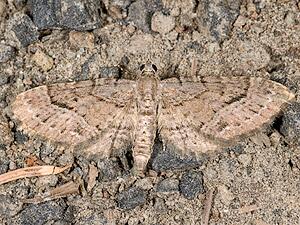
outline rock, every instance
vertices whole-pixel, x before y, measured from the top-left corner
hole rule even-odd
[[[0,174],[3,174],[7,172],[9,168],[9,161],[4,160],[0,160]]]
[[[284,19],[286,24],[288,25],[286,26],[292,26],[296,24],[296,20],[295,17],[296,17],[294,13],[295,12],[289,11],[286,15]]]
[[[14,18],[12,29],[20,43],[22,47],[26,47],[32,43],[38,41],[39,35],[39,33],[36,26],[35,25],[31,20],[29,16],[25,15],[23,15],[17,18]]]
[[[112,66],[114,67],[101,67],[99,73],[100,71],[100,77],[103,78],[119,78],[120,76],[120,68],[116,66]]]
[[[204,193],[203,180],[203,174],[200,172],[192,171],[188,171],[182,175],[179,186],[180,191],[183,196],[188,199],[192,199],[196,197],[199,193]]]
[[[48,221],[65,220],[69,222],[69,223],[73,221],[70,221],[73,216],[68,214],[72,214],[72,212],[71,211],[67,212],[67,209],[65,205],[62,201],[57,202],[55,201],[49,201],[44,203],[38,204],[39,205],[33,204],[29,205],[16,216],[15,220],[15,224],[32,225],[42,225],[48,223],[50,222]]]
[[[145,192],[141,189],[136,187],[132,187],[122,192],[118,195],[118,207],[122,208],[123,209],[132,209],[140,205],[144,204],[146,200],[146,196]]]
[[[143,190],[149,190],[153,188],[152,179],[149,177],[145,177],[147,178],[138,179],[135,183],[135,187],[141,188]]]
[[[167,178],[163,180],[162,180],[157,184],[156,191],[159,192],[174,192],[179,191],[179,181],[177,179],[171,178]]]
[[[8,124],[8,122],[4,116],[0,114],[0,144],[4,146],[8,146],[9,145],[13,142],[13,138],[11,130]]]
[[[14,134],[14,137],[15,141],[19,144],[23,144],[29,140],[27,139],[29,139],[27,135],[22,132],[18,130],[18,132],[17,130]]]
[[[285,137],[286,138],[293,143],[294,143],[300,146],[300,103],[296,102],[291,104],[290,104],[285,111],[282,118],[282,123],[280,127],[280,131]]]
[[[151,24],[151,29],[154,31],[159,33],[163,35],[168,33],[175,28],[175,18],[171,16],[167,16],[160,12],[156,12],[152,17]]]
[[[25,7],[27,2],[26,1],[28,0],[14,0],[13,3],[16,8],[16,9],[20,10]]]
[[[55,1],[43,0],[29,0],[27,4],[30,12],[32,16],[34,24],[40,29],[47,29],[55,27],[57,24],[57,20],[55,12],[59,9],[56,9],[56,8],[59,1]]]
[[[235,21],[239,14],[240,6],[242,2],[241,0],[225,2],[221,0],[203,0],[205,1],[200,1],[197,10],[198,20],[199,24],[198,25],[200,30],[204,28],[208,30],[212,39],[217,42],[221,42],[228,38],[231,31],[233,22]]]
[[[6,5],[5,1],[0,1],[0,17],[4,17],[5,15],[5,10],[6,12],[5,8],[6,10]]]
[[[22,208],[22,204],[20,200],[15,199],[8,195],[5,195],[1,194],[0,197],[0,217],[3,218],[9,219],[17,214]]]
[[[94,39],[94,34],[90,32],[85,32],[71,31],[69,34],[69,39],[71,47],[76,48],[74,49],[86,48],[92,50],[94,47],[94,43],[95,37]]]
[[[49,56],[42,51],[43,50],[38,49],[32,57],[32,59],[36,64],[37,65],[45,72],[51,70],[54,64],[54,60]]]
[[[242,154],[238,156],[238,161],[243,164],[244,168],[245,167],[249,166],[252,160],[252,158],[250,154]]]
[[[218,192],[220,196],[221,200],[222,203],[228,206],[232,201],[233,201],[234,197],[233,193],[224,185],[222,185],[218,187]]]
[[[154,12],[162,9],[162,4],[161,0],[150,0],[146,2],[143,0],[137,0],[129,6],[127,19],[128,21],[132,21],[136,27],[137,27],[145,32],[149,32],[150,30],[150,24],[152,15]]]
[[[15,48],[8,45],[0,44],[0,63],[4,63],[15,57],[16,53]]]
[[[155,143],[154,147],[154,151],[151,158],[150,162],[152,169],[158,172],[170,170],[183,170],[185,169],[198,167],[202,165],[205,158],[202,159],[204,160],[198,160],[193,156],[187,156],[183,157],[177,154],[176,153],[176,149],[172,146],[167,146],[163,151],[162,144],[160,143]]]
[[[114,179],[118,177],[121,173],[121,169],[118,163],[114,161],[110,160],[99,160],[97,163],[97,167],[99,168],[99,172],[98,179],[101,181],[109,181]]]
[[[83,31],[99,28],[101,25],[101,11],[102,13],[101,4],[96,0],[87,1],[75,0],[59,0],[55,1],[49,0],[29,0],[28,5],[34,22],[39,29],[46,29],[58,27],[62,28],[73,29]]]
[[[0,18],[5,16],[6,8],[6,2],[4,1],[0,1]]]

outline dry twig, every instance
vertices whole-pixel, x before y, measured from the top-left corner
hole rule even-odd
[[[204,205],[203,215],[202,219],[202,223],[200,224],[204,225],[208,225],[209,223],[210,215],[212,206],[214,191],[214,189],[208,191]]]
[[[23,168],[11,171],[8,172],[0,175],[0,185],[12,181],[22,178],[25,178],[37,176],[42,176],[56,174],[60,173],[71,167],[71,165],[68,165],[64,167],[58,167],[46,165],[44,166],[36,166]]]
[[[24,204],[25,203],[32,203],[36,204],[47,201],[53,200],[59,198],[66,197],[67,195],[74,194],[79,192],[79,184],[75,182],[72,181],[55,188],[49,192],[44,194],[44,196],[38,196],[31,199],[26,199],[22,200]]]

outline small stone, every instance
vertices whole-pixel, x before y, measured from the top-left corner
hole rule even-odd
[[[113,67],[101,67],[99,71],[101,79],[102,78],[120,78],[120,68],[116,66],[111,66]]]
[[[101,4],[96,0],[87,1],[75,0],[56,0],[58,1],[46,0],[41,1],[39,0],[30,0],[28,4],[34,22],[39,29],[46,29],[58,27],[78,30],[79,31],[84,31],[94,29],[100,27],[102,23],[101,18]]]
[[[74,162],[74,157],[73,153],[69,152],[65,152],[59,157],[58,162],[61,165],[73,164]]]
[[[0,194],[0,217],[3,218],[9,219],[14,216],[19,212],[21,211],[22,207],[22,203],[16,198],[12,198],[11,196],[7,195]]]
[[[286,15],[284,21],[285,19],[285,23],[289,26],[292,26],[296,24],[295,14],[293,12],[289,11]]]
[[[35,25],[27,15],[23,15],[17,18],[14,18],[13,26],[12,24],[12,29],[20,43],[21,43],[22,47],[26,47],[32,43],[38,41],[39,35],[39,33],[36,26]]]
[[[57,1],[55,2],[50,1],[46,0],[29,0],[28,3],[28,7],[32,16],[34,24],[40,29],[47,29],[52,28],[56,26],[58,22],[57,22],[55,6]]]
[[[4,63],[8,61],[14,57],[16,53],[15,48],[12,47],[8,45],[0,44],[0,63]]]
[[[137,0],[130,5],[128,9],[128,15],[127,20],[133,22],[135,26],[145,32],[149,32],[150,30],[150,26],[151,18],[152,14],[156,11],[160,11],[162,8],[162,4],[161,0],[150,0],[146,2],[147,1],[141,0]]]
[[[282,135],[277,131],[273,132],[270,136],[270,141],[272,146],[277,147],[280,143],[280,139],[281,141]]]
[[[160,12],[156,12],[152,17],[151,24],[151,29],[154,31],[159,33],[163,35],[168,33],[175,28],[175,18],[171,16],[167,16]]]
[[[46,176],[42,176],[38,178],[36,183],[35,185],[39,187],[48,187],[48,186],[52,187],[56,186],[56,185],[58,181],[58,177],[55,175],[50,175]]]
[[[99,172],[98,179],[102,181],[109,181],[114,179],[118,177],[121,173],[121,169],[118,163],[114,161],[110,160],[99,160],[97,164],[98,169],[99,167]]]
[[[221,201],[224,204],[228,206],[232,201],[234,199],[234,195],[233,194],[225,185],[222,185],[218,187],[218,191],[220,195]]]
[[[118,195],[118,207],[122,208],[123,209],[132,209],[140,205],[144,204],[146,200],[146,196],[145,192],[141,189],[136,187],[132,187],[122,192]]]
[[[247,154],[242,154],[238,156],[238,158],[239,162],[243,164],[244,167],[246,167],[251,164],[252,159],[251,155]]]
[[[239,15],[234,24],[234,27],[239,27],[239,28],[243,27],[246,23],[247,22],[247,18],[245,16],[241,15]]]
[[[49,56],[42,51],[43,50],[38,49],[34,55],[32,56],[32,60],[45,72],[51,70],[53,66],[54,62],[54,60]]]
[[[177,179],[171,178],[167,178],[163,180],[162,180],[157,184],[156,191],[159,192],[174,192],[179,191],[179,181]]]
[[[77,0],[61,0],[60,6],[59,23],[61,27],[65,27],[69,29],[73,29],[81,31],[84,31],[98,28],[102,25],[101,14],[102,10],[101,8],[101,4],[99,4],[98,0],[85,1]]]
[[[6,8],[6,2],[4,1],[0,1],[0,17],[4,17],[5,16]]]
[[[128,16],[127,18],[128,20],[133,22],[135,26],[144,31],[144,32],[148,32],[150,31],[150,27],[149,20],[150,14],[148,11],[146,7],[146,2],[142,1],[137,1],[133,3],[132,3],[129,8],[128,11]]]
[[[15,0],[13,1],[15,8],[16,6],[16,9],[20,10],[26,6],[26,1],[28,0]]]
[[[176,17],[180,15],[180,8],[179,7],[176,7],[172,8],[172,9],[170,13],[171,16]]]
[[[9,161],[1,160],[0,161],[0,174],[3,174],[7,172],[9,168]]]
[[[27,139],[29,139],[27,135],[20,131],[17,131],[14,133],[14,137],[15,141],[19,144],[23,144],[29,140]]]
[[[165,150],[162,148],[161,143],[155,143],[154,147],[154,151],[151,162],[151,168],[157,172],[160,172],[170,170],[181,170],[193,168],[198,167],[202,165],[204,160],[206,159],[203,156],[203,160],[198,160],[193,156],[189,156],[183,157],[177,154],[176,155],[176,150],[171,146],[166,146]]]
[[[289,105],[286,109],[284,114],[282,118],[282,123],[280,127],[280,131],[289,141],[298,145],[299,147],[300,145],[300,103],[296,102],[295,103],[289,104]]]
[[[147,177],[147,178],[140,179],[135,182],[135,187],[142,188],[140,189],[147,190],[151,190],[149,189],[153,188],[153,184],[152,183],[151,178]]]
[[[74,49],[86,48],[92,50],[94,47],[94,34],[90,32],[85,32],[71,31],[69,34],[69,39],[71,47],[76,48]]]
[[[38,204],[33,204],[29,205],[22,210],[15,218],[16,224],[29,224],[40,225],[45,224],[50,221],[61,220],[65,219],[69,222],[68,220],[70,216],[67,215],[70,213],[66,213],[67,209],[63,202],[61,200],[60,202],[54,201],[49,201],[44,203]]]
[[[213,41],[221,42],[228,38],[232,29],[232,25],[238,16],[239,15],[240,7],[243,1],[239,0],[235,1],[231,1],[225,4],[223,0],[213,0],[215,1],[208,0],[204,0],[199,2],[197,13],[199,16],[199,29],[203,31],[203,27],[207,29]]]
[[[6,146],[11,144],[13,140],[13,138],[12,133],[8,124],[8,122],[5,117],[0,114],[0,144]]]
[[[190,200],[195,198],[199,193],[204,193],[203,180],[203,174],[200,172],[192,171],[188,171],[182,175],[182,177],[180,181],[179,188],[181,193],[185,198],[190,199]]]

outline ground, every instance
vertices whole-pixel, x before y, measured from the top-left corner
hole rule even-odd
[[[21,179],[0,186],[0,224],[59,224],[145,224],[149,225],[204,224],[203,215],[208,204],[209,194],[213,195],[209,224],[251,224],[255,225],[300,224],[300,141],[300,107],[297,98],[271,125],[223,152],[205,159],[181,159],[171,150],[160,153],[161,143],[157,141],[148,171],[144,177],[134,177],[127,168],[123,169],[118,159],[88,161],[82,156],[74,156],[67,147],[52,143],[38,137],[30,136],[18,128],[18,122],[13,119],[10,104],[18,93],[39,85],[63,82],[93,79],[100,77],[117,77],[134,79],[141,64],[150,61],[157,66],[162,78],[175,76],[184,79],[190,79],[192,64],[196,62],[198,76],[234,75],[259,76],[282,83],[298,96],[300,77],[300,2],[296,0],[246,0],[230,1],[212,0],[191,1],[153,0],[147,1],[115,0],[71,1],[67,0],[53,1],[40,1],[0,0],[0,173],[33,165],[49,165],[62,166],[71,163],[73,167],[58,175]],[[33,198],[72,180],[81,184],[79,193],[38,204],[23,203],[22,199]],[[88,187],[91,171],[99,172],[93,187]],[[126,68],[122,72],[117,65]]]

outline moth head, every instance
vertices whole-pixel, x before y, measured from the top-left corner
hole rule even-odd
[[[146,63],[148,64],[142,64],[140,67],[140,72],[141,70],[140,75],[141,77],[150,76],[156,76],[157,68],[154,64]]]

